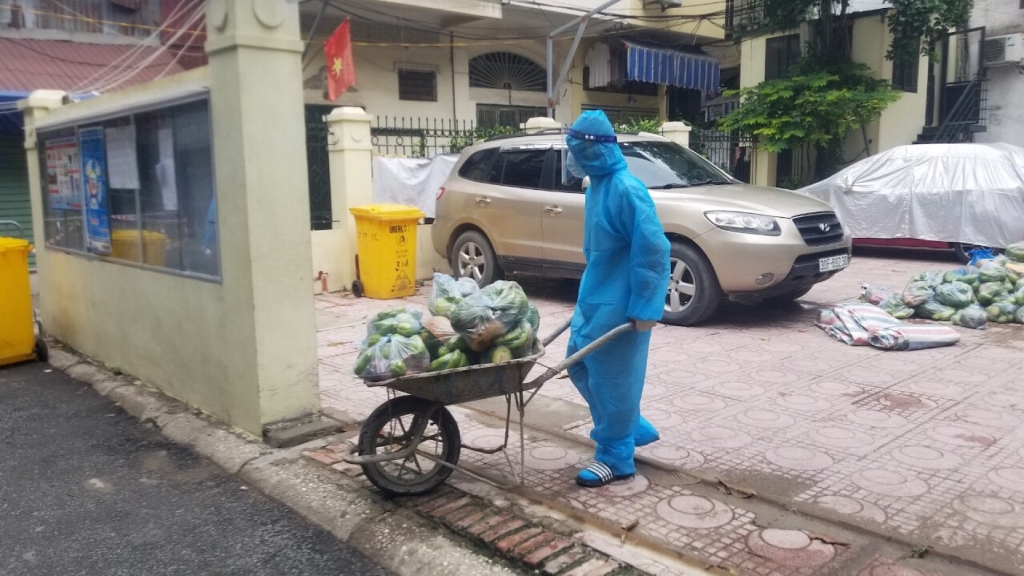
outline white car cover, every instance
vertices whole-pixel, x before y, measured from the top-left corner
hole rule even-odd
[[[931,144],[901,146],[859,161],[825,180],[798,190],[832,205],[843,224],[855,238],[904,238],[975,244],[1002,248],[1024,239],[1024,149],[1007,144]]]

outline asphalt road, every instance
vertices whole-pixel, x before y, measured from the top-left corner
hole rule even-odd
[[[154,428],[143,425],[88,387],[41,363],[0,368],[0,574],[6,576],[115,575],[382,576],[388,574],[364,556],[255,491],[250,490],[212,464],[164,439]]]

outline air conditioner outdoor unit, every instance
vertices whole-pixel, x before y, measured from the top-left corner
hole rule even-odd
[[[1024,33],[1008,34],[985,39],[983,46],[983,61],[986,66],[994,66],[1011,65],[1024,66]]]
[[[681,7],[683,4],[683,0],[645,0],[644,5],[646,7],[653,5],[657,5],[664,9]]]

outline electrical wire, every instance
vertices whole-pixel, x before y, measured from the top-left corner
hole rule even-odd
[[[62,19],[73,20],[96,24],[118,26],[148,30],[178,31],[175,29],[171,29],[160,26],[127,23],[93,18],[86,16],[76,16],[49,11],[32,9],[23,6],[20,10],[23,12],[39,15],[49,16]],[[7,5],[0,5],[0,10],[12,10],[11,6]],[[200,34],[202,32],[196,31],[192,33]]]

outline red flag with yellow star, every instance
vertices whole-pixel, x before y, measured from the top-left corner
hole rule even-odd
[[[328,99],[334,103],[347,89],[355,83],[355,73],[352,56],[349,19],[346,19],[333,33],[325,43],[325,53],[327,61],[327,81]]]

